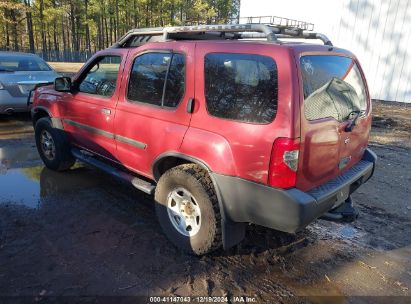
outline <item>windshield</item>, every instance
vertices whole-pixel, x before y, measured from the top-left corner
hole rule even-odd
[[[365,111],[367,107],[367,97],[365,87],[360,73],[356,64],[351,57],[315,55],[301,57],[300,64],[302,73],[304,97],[304,109],[305,115],[308,120],[314,120],[328,117],[332,117],[339,121],[343,121],[349,118],[352,112]]]
[[[0,55],[0,72],[7,71],[5,72],[26,71],[50,71],[51,69],[41,58],[34,56],[20,55],[22,56],[16,55]]]

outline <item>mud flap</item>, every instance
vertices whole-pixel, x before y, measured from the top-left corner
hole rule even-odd
[[[228,219],[223,218],[221,222],[222,228],[222,239],[224,251],[236,245],[242,241],[244,239],[245,235],[246,227],[246,223],[239,223],[233,222]]]

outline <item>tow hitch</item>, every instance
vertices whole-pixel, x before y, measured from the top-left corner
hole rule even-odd
[[[357,209],[353,207],[353,203],[351,197],[347,197],[349,198],[343,202],[341,205],[334,209],[333,209],[321,216],[321,219],[332,221],[352,222],[358,218],[359,213]]]

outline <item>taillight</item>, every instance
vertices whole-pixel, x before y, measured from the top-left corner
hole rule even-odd
[[[270,186],[274,187],[283,188],[290,188],[295,186],[297,173],[299,152],[300,140],[298,139],[283,138],[279,138],[274,141],[271,155],[269,173],[269,178],[268,182]]]

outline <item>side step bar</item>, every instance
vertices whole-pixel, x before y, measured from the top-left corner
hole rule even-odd
[[[76,148],[72,148],[71,152],[76,159],[82,162],[93,166],[124,181],[131,184],[136,188],[146,193],[152,195],[155,189],[155,186],[149,182],[139,178],[131,174],[127,173],[109,165],[87,154],[82,152],[81,150]]]

